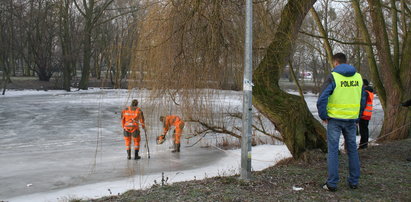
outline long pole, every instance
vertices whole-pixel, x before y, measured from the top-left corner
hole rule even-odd
[[[241,171],[240,175],[241,179],[249,180],[251,177],[251,135],[252,113],[252,14],[252,0],[246,0],[246,19],[245,42],[245,59],[244,63],[243,96],[243,120],[241,148]]]
[[[146,145],[148,154],[148,158],[150,158],[149,142],[148,135],[147,137],[146,129],[144,129],[145,137],[146,141]]]

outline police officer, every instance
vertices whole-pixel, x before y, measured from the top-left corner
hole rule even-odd
[[[365,105],[365,95],[363,98],[363,81],[361,76],[353,66],[346,64],[347,60],[345,54],[338,53],[333,56],[333,64],[334,68],[331,74],[325,83],[318,99],[317,104],[318,112],[320,117],[327,126],[327,138],[328,152],[327,156],[328,174],[328,178],[323,188],[330,191],[336,191],[339,178],[338,169],[339,163],[338,156],[340,135],[343,134],[345,141],[349,162],[349,171],[348,184],[351,189],[358,188],[360,173],[360,165],[356,142],[356,124]]]

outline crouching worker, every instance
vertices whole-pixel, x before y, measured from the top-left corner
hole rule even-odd
[[[139,124],[141,124],[142,128],[145,130],[144,116],[142,111],[141,110],[138,106],[138,101],[136,100],[132,100],[131,106],[123,110],[121,115],[122,119],[122,126],[124,130],[123,132],[127,154],[127,158],[131,160],[131,138],[133,138],[135,154],[134,159],[137,159],[135,160],[142,158],[137,154],[139,153],[140,143],[141,138],[140,133]]]
[[[157,136],[157,142],[158,144],[162,144],[165,140],[165,137],[167,133],[171,128],[173,125],[175,128],[173,134],[174,150],[173,148],[172,152],[180,152],[180,140],[182,132],[184,127],[184,123],[181,119],[180,117],[172,115],[164,117],[165,116],[160,116],[160,120],[163,124],[163,128],[164,128],[162,135],[161,134],[158,138]]]

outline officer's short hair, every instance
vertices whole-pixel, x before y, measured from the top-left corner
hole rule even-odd
[[[363,79],[363,83],[365,86],[369,86],[369,81],[367,79]]]
[[[340,64],[345,64],[347,61],[346,55],[342,53],[336,53],[336,54],[332,56],[332,60],[335,61],[336,61]]]
[[[138,106],[138,102],[135,98],[134,100],[132,100],[131,106]]]

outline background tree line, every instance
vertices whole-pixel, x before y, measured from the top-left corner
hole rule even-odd
[[[227,89],[241,89],[243,28],[243,3],[239,1],[161,1],[105,0],[5,0],[0,2],[1,41],[1,67],[4,87],[13,80],[9,77],[22,76],[36,76],[41,81],[57,80],[57,87],[69,90],[71,86],[87,90],[89,82],[98,83],[105,79],[116,88],[125,87],[124,82],[131,66],[133,48],[144,47],[149,38],[161,37],[151,32],[142,33],[138,30],[146,29],[150,22],[158,17],[149,11],[157,8],[160,15],[161,7],[173,5],[183,16],[169,16],[168,20],[173,20],[175,24],[181,24],[169,38],[177,43],[177,34],[183,42],[174,47],[177,54],[176,59],[189,52],[183,51],[184,45],[199,44],[188,49],[203,49],[201,55],[207,55],[203,61],[212,64],[214,84],[222,85]],[[326,54],[321,47],[323,42],[316,30],[317,25],[313,17],[308,16],[301,32],[292,62],[298,77],[301,71],[312,71],[317,89],[327,69]],[[330,38],[341,40],[347,39],[358,39],[359,34],[352,22],[353,17],[352,13],[342,12],[332,4],[331,0],[324,0],[317,5],[318,20],[324,24],[324,30]],[[255,46],[255,64],[264,51],[278,21],[281,8],[286,1],[256,1]],[[339,47],[349,52],[352,59],[362,68],[365,64],[364,50],[352,44],[340,44],[334,41],[330,41],[332,48]],[[184,17],[194,17],[188,22],[193,23],[195,19],[202,20],[201,13],[210,11],[214,12],[206,20],[208,24],[185,24]],[[206,37],[197,36],[181,33],[200,31],[202,26],[209,26],[209,32],[202,32]],[[150,58],[144,57],[136,64],[142,71]],[[198,61],[191,60],[191,66],[199,67]],[[188,56],[179,62],[189,63]],[[285,74],[291,79],[290,72]],[[192,11],[197,8],[200,12]]]
[[[1,58],[0,63],[3,74],[3,87],[12,81],[10,76],[37,76],[40,81],[48,81],[52,78],[59,81],[59,87],[69,91],[71,86],[87,90],[90,78],[101,79],[102,73],[107,73],[114,83],[116,78],[124,78],[126,70],[129,66],[126,61],[130,59],[130,45],[135,37],[136,30],[133,25],[137,22],[140,6],[139,1],[113,0],[5,0],[0,2],[0,19],[1,33],[0,37],[1,51]],[[122,62],[120,69],[113,68],[119,56]]]

